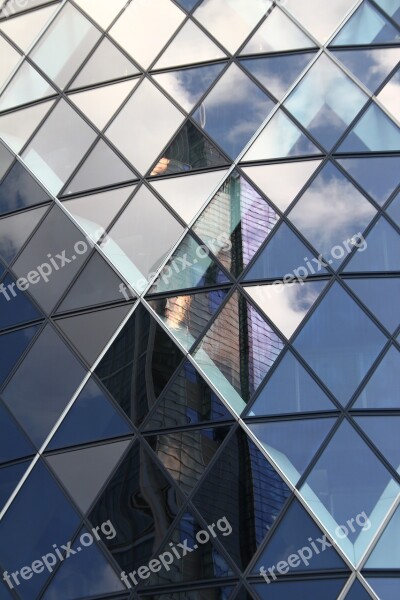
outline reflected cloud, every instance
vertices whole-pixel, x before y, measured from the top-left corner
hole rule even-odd
[[[309,30],[320,42],[325,42],[334,31],[348,12],[355,4],[357,0],[336,0],[333,2],[321,2],[321,0],[302,0],[300,3],[299,0],[285,0],[285,6],[305,28]]]

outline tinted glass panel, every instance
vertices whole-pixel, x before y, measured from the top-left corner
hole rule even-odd
[[[21,163],[16,162],[5,178],[0,186],[0,210],[2,213],[11,212],[51,200],[45,192],[30,175],[27,170],[23,167]]]

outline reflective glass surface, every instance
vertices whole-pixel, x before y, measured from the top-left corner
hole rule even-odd
[[[16,280],[7,274],[0,285],[0,329],[5,329],[19,324],[26,323],[40,319],[42,315],[36,306],[33,305],[28,295],[18,288],[16,284]]]
[[[386,48],[381,49],[375,49],[340,50],[332,49],[332,53],[368,88],[374,93],[396,65],[400,59],[400,48]]]
[[[375,45],[391,43],[398,41],[398,33],[393,25],[367,0],[365,0],[339,33],[334,39],[332,43],[333,46],[346,45],[366,45],[368,44]]]
[[[51,199],[47,194],[30,175],[20,162],[15,162],[11,169],[6,176],[0,186],[0,209],[1,213],[13,212],[20,209],[26,208],[30,206],[46,202]]]
[[[398,185],[399,181],[398,173],[400,170],[400,157],[364,157],[360,158],[354,158],[342,159],[338,161],[347,171],[380,206],[384,206],[383,205]]]
[[[387,211],[391,218],[395,221],[397,225],[400,225],[400,192],[391,203]]]
[[[47,207],[42,207],[30,211],[22,212],[12,216],[0,219],[0,256],[6,264],[10,263],[14,258],[46,212]]]
[[[395,534],[400,524],[400,510],[398,507],[384,529],[367,561],[365,565],[365,569],[399,569],[399,543],[398,538]]]
[[[1,433],[0,440],[0,463],[4,463],[34,454],[35,452],[33,447],[10,413],[1,402],[0,405],[0,429]]]
[[[299,21],[304,27],[308,30],[321,42],[325,42],[344,18],[348,12],[355,4],[355,0],[336,0],[333,2],[324,4],[324,8],[322,11],[319,0],[304,0],[300,3],[296,0],[287,0],[285,6]]]
[[[400,353],[395,347],[391,346],[383,358],[364,388],[362,392],[354,405],[354,409],[400,409],[400,390],[398,384],[398,374],[400,366]]]
[[[394,333],[400,323],[400,312],[397,300],[400,296],[400,278],[372,278],[368,279],[355,279],[347,280],[347,284],[370,310],[391,333]]]
[[[345,269],[346,272],[387,272],[400,270],[400,240],[398,234],[390,224],[385,219],[381,217],[365,239],[360,248],[363,248],[362,252],[358,251],[353,257]]]
[[[2,95],[0,102],[0,111],[8,109],[53,95],[55,91],[52,87],[26,60],[20,67]]]
[[[54,99],[49,101],[40,103],[12,112],[7,112],[0,116],[0,135],[3,139],[15,153],[19,153],[54,104]]]
[[[339,152],[354,152],[386,151],[400,152],[400,132],[398,127],[389,118],[376,104],[372,103],[340,145],[338,149]]]
[[[297,600],[300,594],[304,597],[322,597],[326,600],[336,600],[346,581],[345,579],[329,579],[325,580],[311,580],[291,582],[286,581],[267,587],[268,584],[257,584],[254,586],[261,600],[281,600],[283,597],[286,600]]]
[[[400,89],[400,71],[398,70],[395,74],[385,86],[382,91],[378,94],[377,98],[390,113],[398,120],[400,120],[400,111],[397,100]]]
[[[0,385],[2,385],[11,371],[30,343],[32,339],[38,331],[38,327],[34,326],[6,334],[0,335],[0,348],[2,359],[0,366]]]

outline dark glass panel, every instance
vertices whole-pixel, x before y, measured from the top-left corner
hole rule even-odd
[[[324,598],[324,600],[337,600],[342,589],[346,581],[345,579],[325,579],[321,580],[313,580],[289,582],[283,582],[270,586],[266,583],[262,584],[258,584],[254,586],[261,600],[297,600],[300,598]]]
[[[4,179],[0,186],[0,212],[5,213],[29,207],[30,206],[50,201],[48,194],[39,185],[19,162],[15,162],[12,168]]]
[[[347,284],[362,301],[390,332],[394,333],[400,322],[400,311],[398,299],[400,298],[400,278],[371,278],[367,279],[350,279],[346,281]]]
[[[398,596],[400,592],[400,578],[378,578],[368,577],[367,581],[371,586],[374,591],[379,595],[379,600],[392,600]]]
[[[376,417],[370,416],[364,417],[354,417],[358,424],[393,467],[396,471],[400,472],[400,437],[398,434],[400,423],[400,416],[378,416]]]
[[[400,388],[398,384],[398,374],[400,371],[400,352],[392,345],[389,350],[385,355],[370,379],[368,381],[362,392],[353,407],[356,409],[400,409]]]
[[[0,401],[0,464],[34,454],[35,450],[4,405]]]
[[[6,275],[0,286],[0,329],[5,329],[12,326],[33,321],[42,317],[42,315],[34,306],[27,295],[16,286],[16,281],[10,275]]]
[[[10,466],[0,467],[0,512],[6,503],[25,472],[29,466],[29,462],[23,462]]]
[[[47,207],[41,207],[36,209],[23,212],[7,217],[0,219],[0,256],[6,264],[10,263],[21,249],[34,229],[38,224],[40,220],[47,210]]]
[[[398,226],[400,226],[400,192],[391,203],[387,211],[391,218],[395,221]]]
[[[1,357],[0,368],[0,385],[2,386],[5,380],[14,366],[17,362],[35,335],[39,327],[35,326],[6,334],[0,335],[0,353]]]
[[[357,579],[356,579],[347,595],[346,596],[346,600],[369,600],[372,598],[369,594]]]
[[[400,157],[365,157],[361,158],[352,158],[342,159],[338,161],[348,172],[364,189],[381,207],[383,205],[398,185],[399,181],[398,174],[400,170]]]
[[[373,152],[400,152],[400,133],[399,129],[393,121],[374,103],[372,103],[345,138],[339,147],[337,152],[346,153],[356,153],[360,152],[364,153]]]
[[[359,249],[345,268],[345,272],[381,272],[400,271],[400,238],[397,232],[382,216],[370,232]]]

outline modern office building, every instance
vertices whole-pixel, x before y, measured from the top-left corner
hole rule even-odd
[[[0,600],[369,600],[396,600],[400,595],[400,0],[0,0]]]

